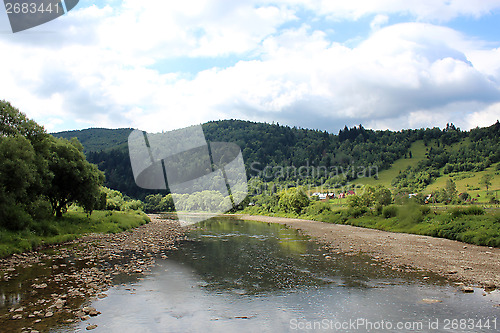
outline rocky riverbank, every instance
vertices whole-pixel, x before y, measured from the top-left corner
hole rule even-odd
[[[346,225],[333,224],[309,220],[263,216],[237,215],[240,219],[283,224],[299,230],[324,244],[324,248],[332,252],[351,254],[365,253],[397,270],[410,270],[414,269],[434,272],[451,280],[473,285],[489,290],[500,288],[500,249],[473,245],[451,240],[410,234],[389,232]],[[466,292],[471,290],[463,286],[462,289]]]
[[[86,306],[93,300],[106,297],[106,291],[114,284],[139,279],[155,264],[155,258],[160,257],[165,258],[168,250],[175,249],[175,244],[184,238],[185,231],[175,219],[161,219],[155,215],[150,215],[151,222],[138,228],[118,234],[91,234],[67,244],[38,252],[25,253],[0,260],[0,285],[4,297],[0,301],[0,324],[4,332],[42,332],[61,325],[70,325],[82,320],[86,321],[100,314],[96,309]],[[95,329],[95,325],[88,324],[87,329]]]

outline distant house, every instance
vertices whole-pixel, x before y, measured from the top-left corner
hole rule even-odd
[[[430,201],[431,203],[432,195],[433,194],[430,194],[426,196],[425,200],[425,204],[429,203]]]

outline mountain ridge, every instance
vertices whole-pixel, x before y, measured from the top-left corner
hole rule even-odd
[[[329,181],[328,176],[289,177],[288,175],[267,175],[262,171],[267,167],[323,167],[362,168],[376,165],[379,171],[389,169],[394,162],[403,158],[411,157],[411,145],[420,140],[425,144],[426,157],[419,166],[412,166],[410,170],[403,170],[398,176],[399,181],[411,190],[418,189],[428,185],[446,165],[448,172],[459,171],[483,170],[500,160],[500,122],[487,127],[463,131],[449,123],[446,128],[408,129],[398,131],[365,129],[362,125],[355,127],[341,129],[337,135],[319,130],[231,119],[207,122],[201,125],[208,142],[233,142],[240,146],[249,178],[256,177],[265,182],[287,182],[292,186],[307,184],[321,185]],[[128,134],[134,129],[128,128],[115,129],[97,128],[53,133],[54,136],[68,138],[77,137],[84,147],[87,158],[105,172],[108,186],[121,191],[131,196],[141,198],[152,191],[144,191],[135,185],[130,165],[127,147]],[[334,181],[349,182],[357,178],[355,174]],[[449,148],[460,142],[460,151]]]

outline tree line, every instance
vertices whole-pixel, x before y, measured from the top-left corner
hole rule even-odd
[[[209,121],[202,125],[207,140],[213,142],[233,142],[241,147],[248,177],[258,183],[277,184],[283,187],[313,185],[343,186],[354,179],[367,176],[357,170],[369,170],[376,167],[378,171],[388,169],[397,160],[411,155],[410,147],[415,141],[422,140],[427,147],[427,159],[416,166],[403,171],[392,184],[399,189],[411,192],[418,191],[434,181],[442,172],[447,173],[462,171],[481,171],[500,160],[500,123],[484,128],[476,128],[469,131],[463,131],[450,123],[444,128],[409,129],[398,131],[364,129],[362,125],[342,128],[337,135],[328,132],[280,125],[237,120]],[[106,186],[120,191],[133,198],[144,200],[146,196],[160,192],[164,197],[169,191],[154,191],[141,189],[135,183],[131,169],[126,140],[130,129],[111,130],[99,129],[55,133],[68,139],[76,135],[86,148],[86,154],[89,161],[96,164],[106,175]],[[311,173],[306,176],[291,172],[264,172],[268,170],[288,170],[292,168],[298,169],[303,166],[319,169],[354,170],[333,178],[326,172]]]
[[[106,195],[100,190],[105,178],[104,173],[95,165],[88,162],[83,152],[83,147],[76,138],[69,140],[61,138],[56,138],[46,132],[44,128],[28,117],[3,99],[0,103],[0,226],[15,230],[23,229],[34,220],[44,219],[54,215],[60,217],[73,204],[80,206],[87,214],[91,214],[93,210],[106,206]]]

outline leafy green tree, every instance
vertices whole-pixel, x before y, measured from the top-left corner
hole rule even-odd
[[[35,160],[36,156],[33,148],[29,141],[24,136],[17,136],[13,137],[0,137],[0,192],[3,197],[11,196],[17,203],[25,200],[27,196],[27,191],[36,178],[36,169]]]
[[[479,184],[484,186],[486,189],[487,192],[492,184],[492,180],[493,178],[491,174],[485,174],[481,179],[479,183]]]
[[[468,201],[470,199],[470,195],[466,192],[461,193],[459,195],[459,199],[462,201]]]
[[[81,146],[76,146],[68,140],[54,138],[51,146],[52,157],[49,163],[49,169],[54,175],[50,187],[46,189],[46,194],[57,217],[61,217],[69,205],[76,203],[82,207],[87,214],[91,214],[92,210],[97,206],[101,195],[100,187],[104,181],[104,174],[94,165],[86,161],[85,156],[81,150]]]
[[[146,196],[144,200],[145,204],[145,210],[148,212],[155,212],[160,211],[160,203],[162,199],[162,195],[160,194],[153,194]]]
[[[159,204],[159,210],[165,212],[171,212],[175,211],[175,206],[173,198],[171,194],[168,194],[162,198]]]
[[[303,190],[295,187],[293,187],[282,191],[279,195],[279,200],[278,204],[281,209],[286,212],[293,212],[299,214],[302,210],[302,209],[308,206],[310,202],[309,198]]]
[[[377,190],[374,187],[370,186],[366,186],[363,192],[360,197],[361,197],[362,201],[362,206],[367,207],[371,207],[376,201],[376,194]]]
[[[22,136],[17,135],[12,137],[0,137],[0,224],[10,229],[21,229],[29,223],[30,219],[29,215],[25,212],[26,205],[30,196],[29,189],[35,181],[37,176],[35,159],[36,155],[33,148],[28,140]]]
[[[8,102],[1,100],[0,103],[0,136],[13,136],[20,135],[26,137],[32,144],[44,140],[47,135],[43,127],[39,125],[34,121],[27,118],[25,114],[24,114],[14,107]]]
[[[456,196],[457,192],[456,186],[455,182],[451,179],[447,179],[445,189],[450,198],[451,199],[452,199]]]
[[[446,182],[445,188],[442,189],[437,192],[437,201],[440,202],[451,202],[456,199],[457,199],[457,193],[456,186],[455,182],[451,179],[449,177]]]
[[[347,198],[347,200],[348,206],[353,208],[358,207],[365,207],[363,198],[359,195],[352,195]]]
[[[390,190],[384,187],[380,187],[376,192],[375,194],[375,198],[377,205],[382,206],[386,206],[392,203],[392,195]]]

